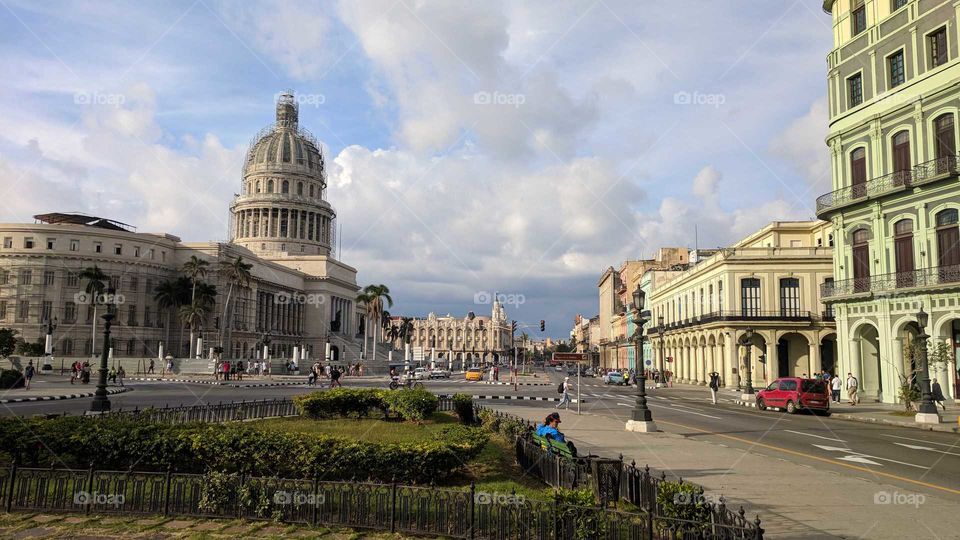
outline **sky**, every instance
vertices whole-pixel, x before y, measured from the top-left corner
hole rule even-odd
[[[389,285],[398,315],[489,313],[492,294],[500,294],[509,316],[534,337],[568,338],[576,313],[592,317],[598,310],[597,282],[604,269],[628,259],[650,258],[660,246],[720,247],[739,240],[773,220],[813,219],[815,197],[831,189],[826,133],[826,55],[831,47],[830,19],[817,0],[685,0],[507,1],[465,2],[432,0],[75,2],[0,0],[0,195],[0,222],[29,222],[36,213],[77,211],[130,223],[141,232],[169,232],[187,241],[227,241],[228,205],[240,188],[243,157],[255,133],[273,121],[276,94],[291,88],[298,97],[301,124],[321,141],[328,165],[328,196],[342,229],[337,258],[358,269],[358,282]]]

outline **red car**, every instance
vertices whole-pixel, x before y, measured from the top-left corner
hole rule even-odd
[[[802,409],[825,413],[829,412],[830,403],[828,381],[790,377],[778,378],[766,388],[757,393],[756,400],[757,408],[762,411],[769,407],[774,407],[782,409],[792,414]]]

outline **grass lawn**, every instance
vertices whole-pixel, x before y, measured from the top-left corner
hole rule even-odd
[[[451,414],[435,413],[431,418],[418,425],[412,422],[390,421],[371,419],[342,418],[323,420],[296,417],[260,420],[250,422],[250,425],[264,430],[322,434],[372,442],[386,442],[397,443],[418,442],[432,437],[443,426],[458,423],[457,418]]]

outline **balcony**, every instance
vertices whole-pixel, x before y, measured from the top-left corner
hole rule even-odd
[[[871,179],[864,183],[845,187],[823,195],[817,198],[816,213],[821,219],[833,212],[845,206],[877,198],[939,180],[957,176],[960,172],[957,156],[951,155],[916,165],[911,169],[892,173]]]
[[[866,277],[848,279],[821,284],[821,298],[826,299],[833,299],[845,296],[870,293],[876,295],[887,294],[893,292],[932,287],[953,287],[960,288],[960,265],[951,265],[905,272],[884,274]]]
[[[675,330],[717,322],[810,322],[823,319],[808,311],[791,310],[775,311],[743,310],[726,310],[724,311],[716,311],[670,323],[664,325],[665,331]],[[647,335],[653,335],[658,334],[659,328],[655,326],[647,329]]]

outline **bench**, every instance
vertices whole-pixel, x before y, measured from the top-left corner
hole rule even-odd
[[[549,453],[557,455],[569,459],[573,459],[576,457],[571,451],[567,444],[548,436],[546,437],[534,434],[533,437],[533,441]]]

